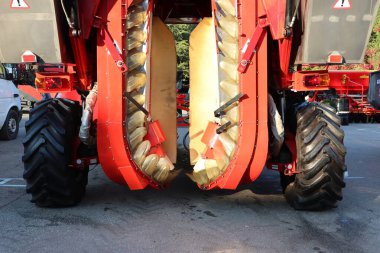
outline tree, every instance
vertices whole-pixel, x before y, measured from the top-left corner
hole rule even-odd
[[[168,26],[169,28],[172,32],[174,36],[176,41],[177,59],[177,70],[178,72],[182,72],[182,78],[183,84],[189,84],[190,77],[189,70],[189,43],[190,35],[193,30],[195,27],[195,25],[187,24],[169,24]]]
[[[376,18],[376,19],[373,30],[372,31],[368,46],[365,57],[366,64],[367,63],[371,65],[376,69],[380,68],[379,56],[380,58],[380,12],[379,12]]]

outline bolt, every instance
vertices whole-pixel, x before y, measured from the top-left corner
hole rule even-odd
[[[119,60],[120,61],[117,61],[116,65],[120,68],[124,66],[124,65],[123,61]]]
[[[82,164],[82,160],[78,159],[76,161],[77,165],[78,165]]]

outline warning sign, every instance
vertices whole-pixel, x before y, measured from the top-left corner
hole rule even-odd
[[[19,9],[17,8],[24,9],[29,8],[31,7],[27,4],[26,0],[11,0],[10,5],[11,8]]]
[[[351,9],[351,4],[349,0],[338,0],[334,6],[332,7],[335,9]]]

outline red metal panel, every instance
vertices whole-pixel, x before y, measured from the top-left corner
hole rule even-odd
[[[123,98],[124,84],[124,75],[120,71],[116,65],[113,58],[109,55],[103,37],[99,35],[98,40],[97,59],[98,71],[98,85],[99,89],[98,104],[99,111],[98,122],[98,150],[100,162],[106,174],[114,181],[118,183],[127,183],[130,188],[136,190],[148,187],[149,181],[136,171],[126,142],[124,130],[125,123],[124,113],[125,111]],[[102,1],[100,7],[102,19],[108,21],[107,26],[110,33],[115,41],[120,47],[124,48],[125,40],[124,34],[125,15],[125,6],[124,1],[110,0],[108,1]]]
[[[252,58],[256,52],[258,47],[259,42],[262,42],[263,39],[266,35],[266,27],[269,25],[266,18],[262,18],[258,20],[258,24],[250,40],[247,48],[240,62],[239,68],[238,69],[240,73],[245,73],[250,64],[249,63],[251,62]]]
[[[262,2],[265,10],[266,10],[268,20],[271,25],[270,26],[270,30],[273,38],[276,40],[283,38],[284,38],[285,19],[286,13],[286,0],[263,0]],[[262,1],[257,1],[260,2]]]
[[[357,94],[363,92],[367,93],[368,91],[370,76],[370,71],[365,71],[343,70],[339,71],[339,70],[334,71],[333,69],[328,71],[330,78],[330,87],[336,90],[338,94]]]
[[[90,90],[92,81],[91,78],[92,73],[91,72],[91,67],[89,64],[88,59],[88,55],[87,50],[84,39],[80,37],[76,37],[70,36],[70,40],[72,47],[74,55],[76,66],[76,71],[79,81],[79,88],[82,90]]]
[[[84,39],[88,39],[90,35],[91,30],[93,26],[94,18],[97,12],[98,7],[100,2],[100,0],[79,0],[78,3],[79,6],[81,35]]]
[[[38,101],[40,101],[42,98],[41,92],[40,94],[37,90],[37,89],[32,86],[28,85],[18,85],[18,89],[32,97]]]
[[[240,136],[235,154],[230,163],[223,176],[210,185],[207,189],[219,188],[226,189],[235,189],[238,185],[247,169],[250,168],[250,174],[252,178],[256,178],[261,172],[267,158],[268,137],[267,128],[267,53],[266,36],[258,43],[258,50],[246,72],[240,75],[240,89],[242,93],[246,94],[247,98],[240,103]],[[239,44],[241,49],[245,46],[247,39],[251,38],[256,29],[256,22],[251,21],[258,21],[259,13],[263,13],[263,7],[255,1],[249,0],[241,0],[239,5],[239,19],[240,39]]]
[[[261,173],[264,167],[268,154],[268,95],[268,71],[267,64],[268,60],[267,47],[267,35],[263,40],[259,50],[255,59],[256,70],[254,74],[255,74],[256,85],[255,85],[257,97],[256,103],[257,117],[256,115],[257,122],[256,141],[254,147],[253,157],[250,164],[249,173],[249,177],[252,181],[256,180]],[[264,8],[260,3],[262,2],[258,0],[258,13],[263,12]]]
[[[284,39],[278,41],[279,53],[280,72],[281,74],[281,83],[280,87],[283,89],[288,89],[292,85],[291,80],[292,75],[289,72],[291,54],[293,39],[293,35],[292,37]]]

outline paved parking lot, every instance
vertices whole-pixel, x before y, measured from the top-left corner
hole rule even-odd
[[[380,244],[380,124],[353,124],[346,127],[346,143],[348,150],[347,162],[349,174],[343,200],[337,209],[324,212],[305,212],[295,211],[289,207],[281,193],[278,176],[276,172],[266,171],[255,184],[240,188],[236,191],[205,192],[198,190],[192,182],[184,176],[177,179],[169,190],[158,191],[148,190],[137,192],[129,191],[127,187],[114,184],[106,178],[99,166],[90,171],[86,197],[78,207],[63,209],[39,209],[29,202],[30,196],[25,194],[24,183],[21,179],[23,170],[21,161],[22,149],[21,141],[26,131],[21,127],[19,138],[11,142],[0,142],[0,252],[247,252],[379,252]]]

